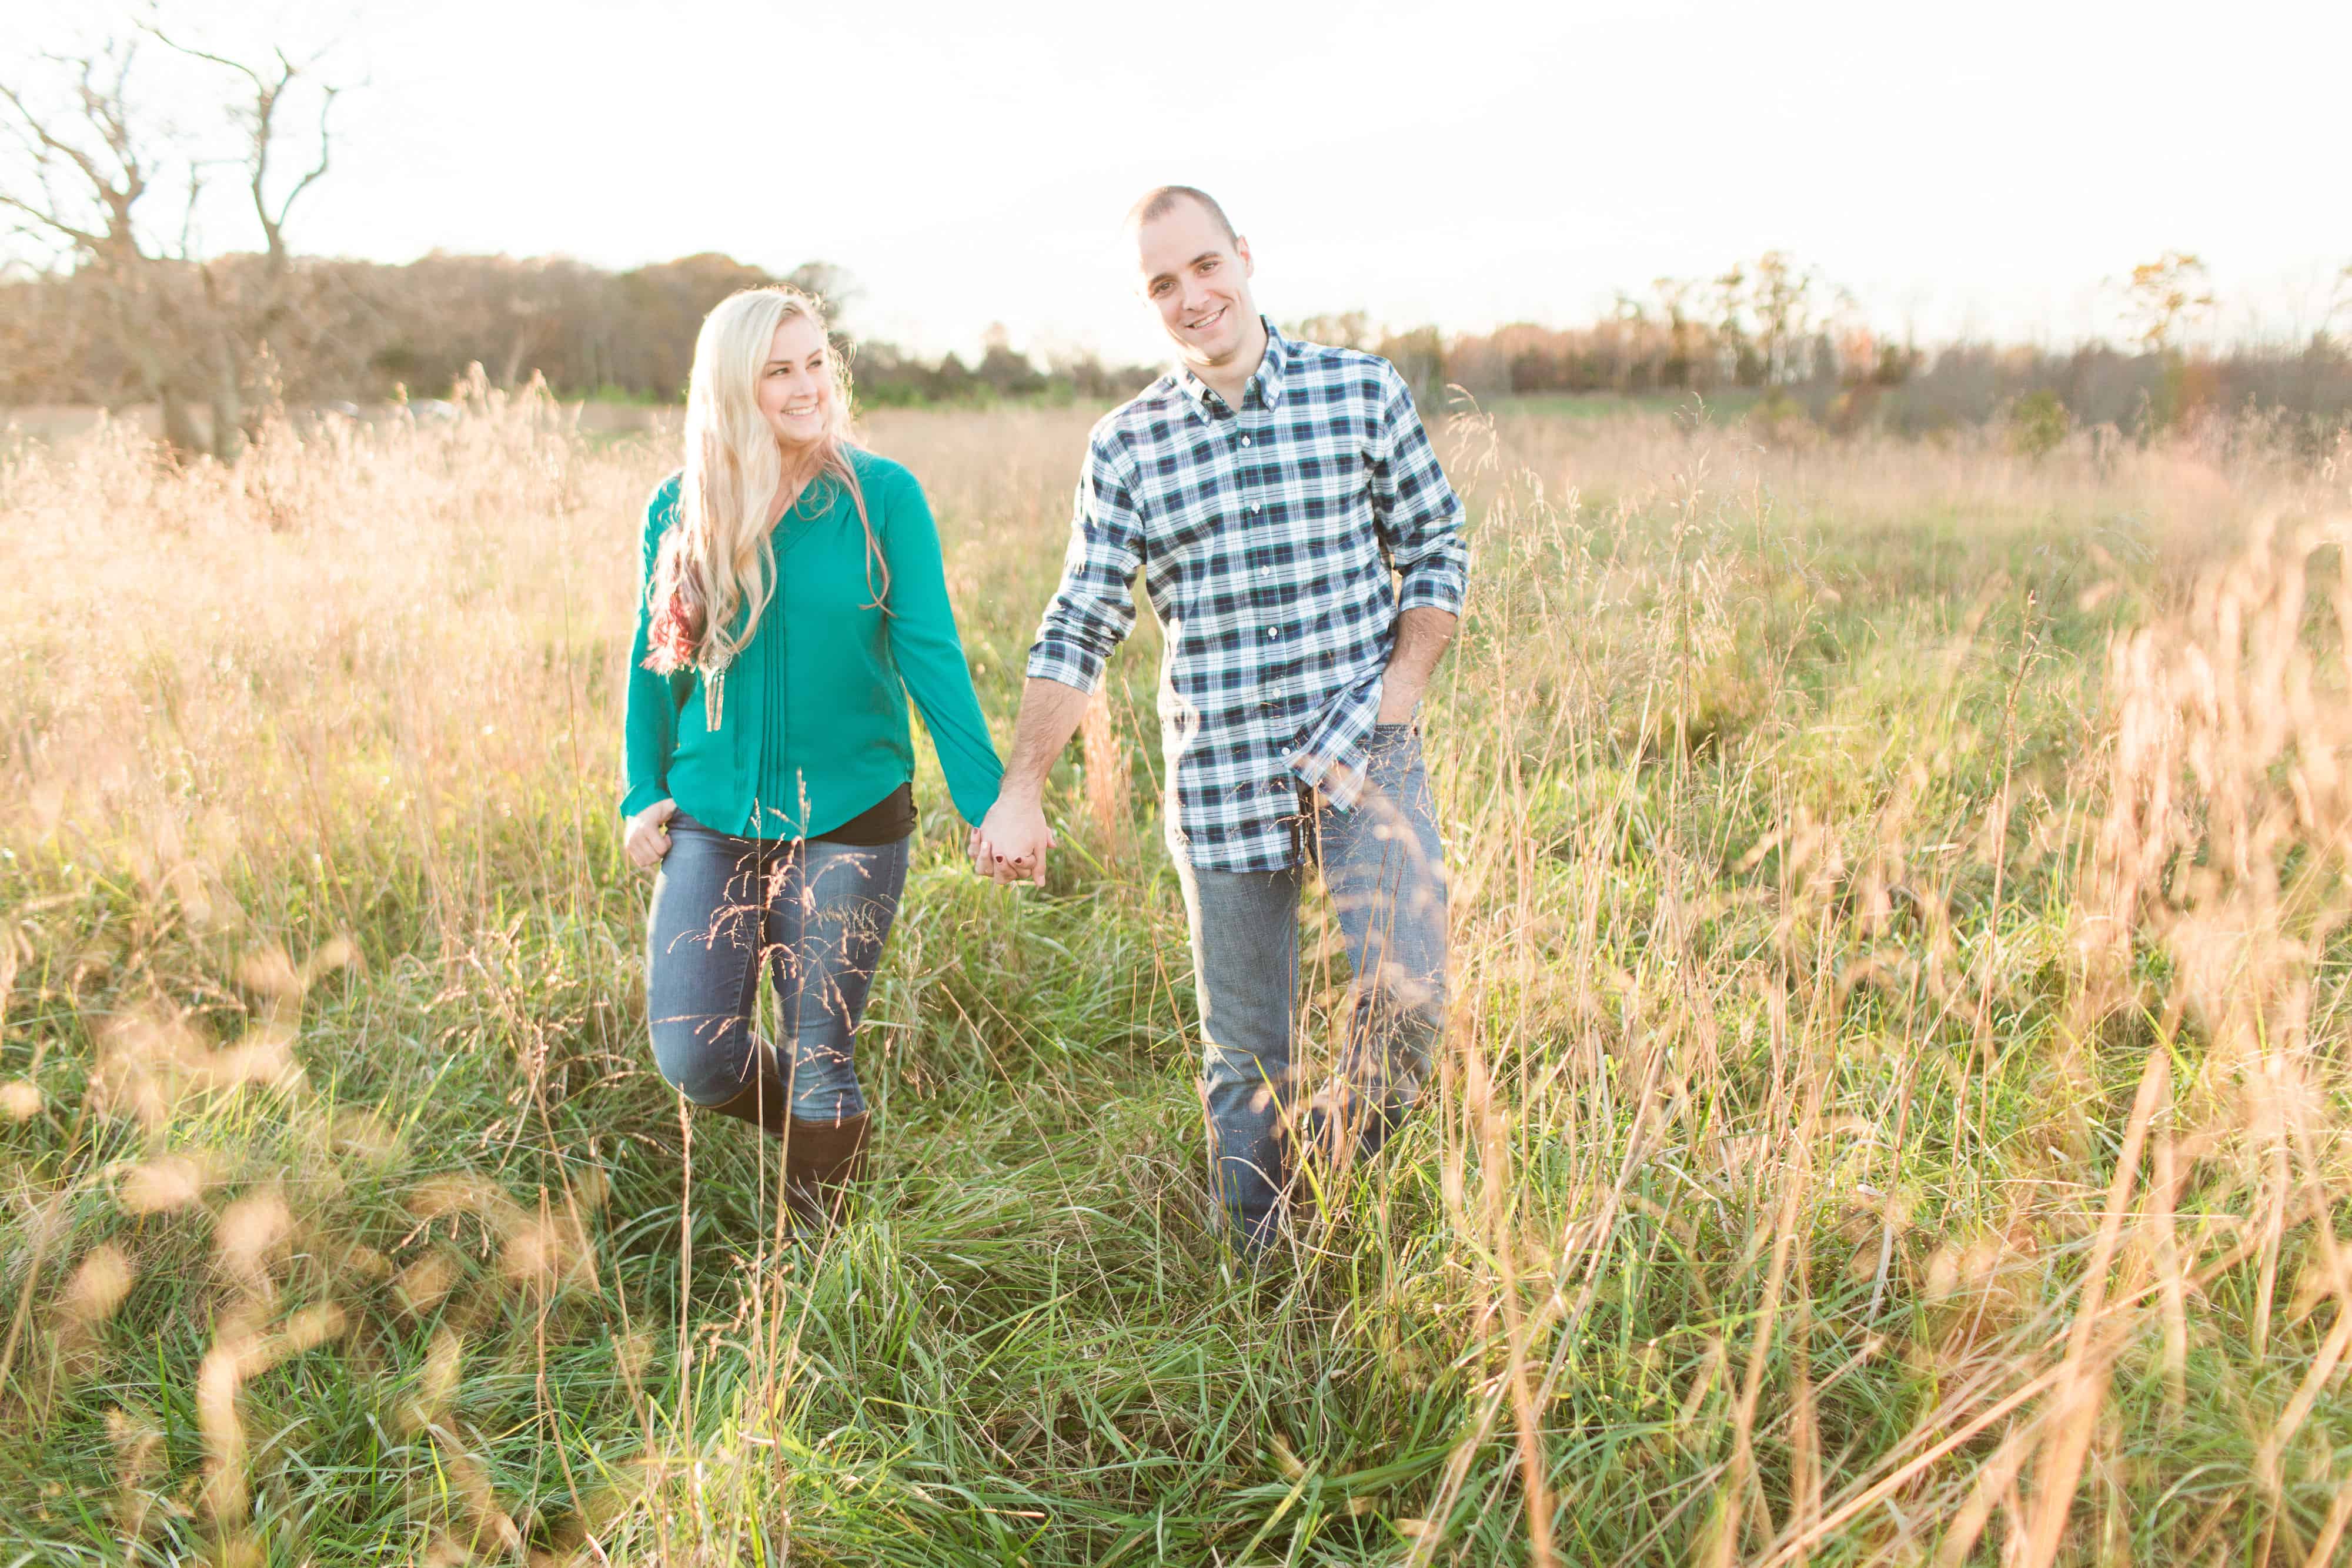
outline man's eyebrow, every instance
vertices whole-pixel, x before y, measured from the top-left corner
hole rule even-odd
[[[1203,260],[1217,256],[1219,253],[1213,248],[1200,253],[1184,264],[1187,267],[1196,266]],[[1159,273],[1152,276],[1147,282],[1155,284],[1172,276],[1172,270]]]

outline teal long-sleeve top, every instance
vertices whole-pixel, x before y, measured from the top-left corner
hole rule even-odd
[[[865,535],[845,486],[823,476],[783,516],[773,533],[777,586],[752,637],[723,675],[719,727],[708,727],[701,674],[660,674],[645,668],[650,621],[646,596],[663,533],[679,517],[681,474],[656,486],[646,507],[635,636],[632,647],[625,719],[625,817],[667,797],[706,826],[741,836],[777,839],[820,836],[878,804],[913,776],[908,695],[923,715],[960,815],[977,824],[995,800],[1003,770],[975,694],[946,589],[940,546],[928,503],[915,477],[901,465],[854,448],[850,455],[889,575],[887,614],[871,601]]]

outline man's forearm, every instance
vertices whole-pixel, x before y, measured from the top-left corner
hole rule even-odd
[[[1403,610],[1397,622],[1394,643],[1383,676],[1379,719],[1384,723],[1408,722],[1426,687],[1437,662],[1454,636],[1458,623],[1454,613],[1424,606]]]
[[[1055,680],[1034,676],[1026,680],[1011,747],[1011,755],[999,792],[1034,801],[1040,798],[1051,768],[1080,726],[1089,700],[1087,694]]]

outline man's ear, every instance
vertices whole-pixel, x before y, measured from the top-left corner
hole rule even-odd
[[[1234,252],[1244,267],[1245,277],[1254,277],[1254,263],[1246,238],[1236,235],[1234,242]]]

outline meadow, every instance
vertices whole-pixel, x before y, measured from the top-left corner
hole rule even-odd
[[[861,1046],[878,1163],[850,1221],[817,1244],[785,1230],[772,1155],[740,1124],[683,1116],[644,1039],[641,880],[621,858],[613,782],[643,497],[673,460],[660,434],[587,435],[562,405],[475,388],[452,423],[273,426],[235,466],[168,465],[131,428],[0,448],[0,1563],[2333,1563],[2352,1549],[2352,1071],[2346,1030],[2352,841],[2352,444],[2315,461],[2224,428],[2147,446],[2082,433],[2033,459],[1989,434],[1762,443],[1746,424],[1460,410],[1440,442],[1471,515],[1473,602],[1424,715],[1452,865],[1455,1010],[1429,1101],[1380,1162],[1328,1176],[1318,1219],[1253,1272],[1210,1236],[1187,944],[1156,810],[1155,636],[1146,620],[1055,785],[1063,846],[1042,891],[981,884],[926,750],[919,857]],[[927,485],[982,698],[1003,742],[1034,621],[1056,575],[1087,408],[885,412],[864,433]],[[1307,1035],[1333,1040],[1346,960],[1316,931]]]

